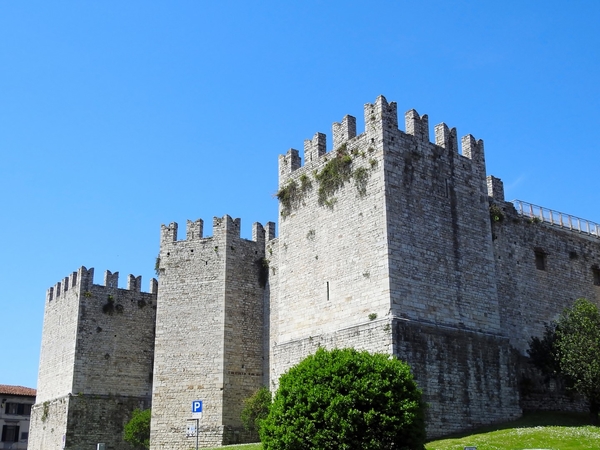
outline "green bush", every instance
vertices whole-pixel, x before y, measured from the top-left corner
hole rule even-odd
[[[268,414],[272,399],[271,393],[268,388],[263,386],[250,397],[244,400],[244,406],[241,415],[242,422],[246,430],[254,432],[259,432],[260,422],[266,418]]]
[[[124,426],[124,440],[132,445],[136,448],[140,448],[149,449],[150,431],[151,410],[149,409],[144,410],[136,409],[132,412],[132,417],[128,423]]]
[[[315,354],[305,359],[282,376],[267,418],[261,423],[260,434],[264,450],[337,449],[377,449],[416,450],[424,449],[425,436],[424,405],[421,399],[421,392],[414,381],[407,364],[388,355],[360,352],[353,349],[336,349],[329,351],[320,348]]]

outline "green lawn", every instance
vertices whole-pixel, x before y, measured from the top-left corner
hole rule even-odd
[[[475,446],[479,450],[507,450],[536,449],[573,450],[600,449],[600,428],[587,425],[589,421],[586,415],[563,414],[553,413],[537,413],[524,416],[516,421],[494,426],[487,427],[461,436],[433,441],[426,445],[427,450],[463,450],[465,446]]]
[[[479,450],[512,450],[535,449],[570,450],[600,450],[600,427],[587,426],[588,420],[586,415],[563,414],[557,413],[536,413],[526,415],[516,421],[488,427],[453,437],[429,442],[426,446],[427,450],[463,450],[465,446],[475,446]],[[261,450],[261,444],[249,444],[233,446],[221,447],[217,449],[240,450]]]

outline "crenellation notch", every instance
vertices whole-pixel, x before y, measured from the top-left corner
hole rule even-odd
[[[488,196],[492,198],[497,201],[503,202],[505,201],[504,188],[503,183],[501,179],[491,175],[487,177]]]
[[[175,242],[177,239],[178,224],[175,222],[171,222],[168,226],[164,225],[165,224],[161,225],[161,246],[163,244]]]
[[[448,150],[452,153],[458,153],[458,147],[456,127],[451,129],[444,123],[440,123],[434,127],[435,137],[435,144]]]
[[[186,235],[186,239],[188,240],[203,239],[203,219],[199,219],[195,221],[187,220]]]
[[[104,276],[104,285],[105,287],[114,288],[118,288],[118,286],[119,272],[114,272],[113,274],[110,270],[106,270]]]
[[[406,133],[414,136],[419,141],[428,143],[430,140],[428,120],[428,115],[424,114],[425,115],[420,116],[415,109],[411,109],[405,113],[405,125]]]
[[[317,132],[312,139],[306,139],[304,142],[304,158],[305,164],[309,164],[313,162],[317,162],[321,156],[326,153],[326,135],[322,133]]]
[[[349,115],[345,115],[341,123],[334,122],[332,126],[333,144],[333,148],[334,150],[340,147],[344,144],[349,140],[356,137],[356,117]]]
[[[127,286],[127,290],[130,290],[136,292],[141,292],[141,282],[142,278],[141,276],[135,277],[134,275],[130,274],[128,276]]]

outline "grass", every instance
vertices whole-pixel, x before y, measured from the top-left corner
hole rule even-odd
[[[473,446],[480,450],[550,449],[555,450],[573,450],[600,449],[600,427],[589,426],[589,419],[587,415],[559,413],[534,413],[528,414],[515,421],[488,427],[453,437],[430,442],[426,445],[427,450],[463,450],[465,446]]]
[[[217,447],[213,449],[203,449],[206,450],[261,450],[262,448],[262,444],[260,443],[256,443],[252,444],[246,444],[232,445],[220,447]]]
[[[589,420],[587,415],[560,413],[533,413],[525,415],[516,421],[490,426],[452,437],[429,442],[426,446],[426,450],[463,450],[465,446],[473,446],[480,450],[511,450],[534,449],[569,450],[593,450],[600,449],[600,427],[588,426]],[[262,450],[260,443],[220,447],[214,450],[224,449],[233,450]]]

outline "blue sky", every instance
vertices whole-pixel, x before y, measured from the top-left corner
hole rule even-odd
[[[95,268],[98,285],[105,270],[120,271],[122,288],[129,273],[142,276],[147,291],[157,253],[161,223],[203,218],[211,231],[212,216],[242,217],[242,235],[251,236],[251,223],[277,220],[277,157],[291,147],[299,149],[316,132],[326,132],[331,146],[331,124],[347,114],[356,116],[359,133],[364,129],[362,107],[381,94],[398,103],[401,130],[403,113],[411,108],[428,115],[431,128],[440,121],[485,141],[488,172],[504,180],[507,199],[517,198],[600,223],[598,188],[600,109],[600,1],[351,1],[254,2],[148,1],[6,1],[0,2],[0,232],[2,249],[0,261],[0,383],[36,387],[45,294],[47,289],[82,265]]]

